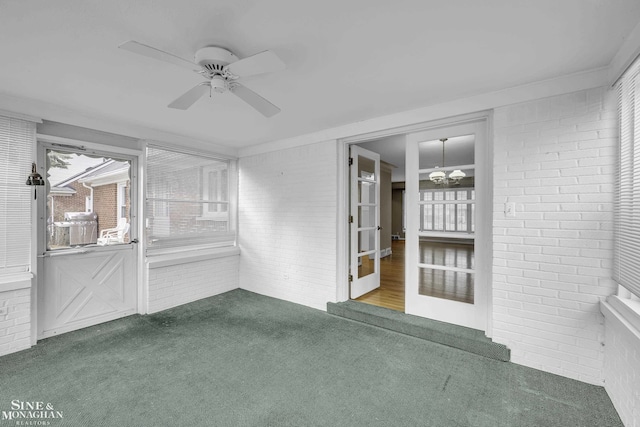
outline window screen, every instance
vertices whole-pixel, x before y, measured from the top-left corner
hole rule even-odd
[[[147,241],[149,249],[170,247],[207,246],[225,246],[235,244],[235,235],[230,214],[229,197],[230,181],[229,177],[230,161],[153,146],[148,146],[147,151],[146,212]]]

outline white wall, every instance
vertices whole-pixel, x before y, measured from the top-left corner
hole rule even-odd
[[[603,385],[604,335],[603,318],[599,311],[599,302],[616,291],[612,277],[612,221],[614,156],[617,132],[615,96],[605,88],[596,88],[497,108],[494,112],[494,191],[493,340],[507,345],[512,351],[512,360],[517,363],[594,384]],[[322,309],[335,298],[336,242],[335,206],[338,195],[336,184],[337,151],[335,144],[318,143],[240,158],[240,243],[242,248],[240,282],[242,288]],[[504,202],[516,202],[516,218],[504,218]]]
[[[328,141],[241,158],[239,162],[239,244],[241,249],[240,272],[240,288],[325,310],[327,301],[336,301],[336,278],[337,156],[337,141]]]
[[[605,315],[605,359],[604,368],[605,388],[626,427],[640,427],[640,315],[640,302],[624,302],[616,297],[610,297],[602,306],[602,311]],[[634,311],[627,309],[631,305],[635,305]]]
[[[174,257],[169,257],[165,260],[156,260],[151,263],[147,262],[148,274],[148,313],[152,313],[212,296],[238,288],[239,280],[239,252],[234,249],[229,249],[227,254],[212,256],[202,256],[198,259],[181,259]]]
[[[0,356],[25,349],[31,346],[31,273],[23,273],[19,275],[0,275],[0,309],[3,309],[5,314],[0,314]]]
[[[616,291],[612,278],[612,217],[617,119],[615,95],[604,87],[499,108],[494,111],[494,213],[493,230],[494,260],[493,339],[510,347],[513,362],[594,384],[603,384],[604,335],[603,318],[599,311],[599,302]],[[508,219],[503,213],[505,202],[516,202],[516,216]]]

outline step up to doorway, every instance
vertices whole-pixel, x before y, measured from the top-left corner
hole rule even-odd
[[[327,312],[334,315],[369,324],[408,335],[466,351],[500,361],[510,361],[510,350],[504,345],[495,343],[485,336],[481,331],[406,314],[393,310],[354,301],[347,301],[327,304]]]

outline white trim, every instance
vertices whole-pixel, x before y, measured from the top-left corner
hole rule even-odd
[[[384,132],[388,130],[393,130],[393,134],[407,133],[396,128],[427,123],[439,120],[453,122],[455,117],[475,112],[488,110],[501,106],[521,103],[529,101],[609,85],[608,67],[598,68],[492,92],[479,94],[459,99],[444,101],[417,109],[369,119],[312,133],[238,149],[239,157],[244,157],[336,139],[345,139],[363,135],[368,139],[374,139],[370,136],[375,132]]]
[[[30,288],[32,284],[31,281],[33,277],[33,273],[25,272],[23,273],[4,275],[0,275],[0,292],[5,292],[28,288]]]
[[[32,116],[24,114],[19,113],[15,113],[11,111],[0,109],[0,116],[2,116],[10,118],[19,119],[36,123],[42,123],[42,119]]]
[[[609,80],[611,85],[614,85],[628,68],[640,54],[640,23],[638,23],[622,43],[616,54],[610,63],[609,68]]]
[[[237,156],[238,149],[223,145],[212,139],[201,139],[178,134],[149,127],[106,117],[94,112],[87,113],[40,100],[0,93],[0,109],[6,109],[19,114],[38,117],[47,120],[104,132],[112,133],[139,139],[161,141],[166,144],[173,144],[197,147],[205,146],[209,149],[232,156]]]
[[[173,142],[169,143],[150,139],[146,139],[141,141],[143,144],[143,149],[150,146],[169,151],[180,153],[195,155],[200,155],[217,160],[224,161],[238,160],[238,155],[228,153],[228,148],[223,150],[218,150],[220,147],[213,145],[204,145],[200,143],[184,144],[186,143]]]
[[[129,168],[116,170],[108,172],[104,174],[97,175],[92,177],[85,177],[78,180],[81,183],[88,183],[93,187],[97,187],[106,185],[122,183],[126,183],[129,179],[129,174],[130,166]]]
[[[349,214],[349,192],[345,186],[349,179],[349,168],[347,160],[349,157],[349,145],[339,141],[335,141],[337,152],[337,183],[338,187],[337,192],[337,225],[336,229],[338,238],[336,239],[337,249],[336,272],[337,276],[336,281],[336,301],[340,302],[349,300],[349,280],[348,282],[349,268],[349,232],[348,220]]]
[[[174,253],[161,255],[149,256],[146,261],[149,269],[159,268],[164,267],[201,261],[207,260],[211,260],[225,257],[240,256],[240,249],[237,247],[225,247],[206,250],[191,251],[187,251],[179,253]]]
[[[144,149],[134,149],[124,148],[117,146],[110,145],[90,142],[68,138],[48,135],[38,133],[36,136],[38,142],[53,144],[62,144],[64,145],[79,146],[75,151],[76,152],[83,147],[90,152],[95,151],[134,156],[139,156],[144,153]],[[73,147],[69,147],[67,151],[73,151]],[[57,149],[54,145],[51,149]]]
[[[443,172],[447,171],[462,170],[475,169],[475,164],[469,164],[465,165],[453,166],[443,167],[429,168],[425,169],[421,169],[417,172],[420,174],[425,174],[436,171],[443,171]]]
[[[640,302],[627,299],[620,298],[614,295],[607,298],[606,301],[601,301],[600,306],[601,313],[607,318],[615,318],[625,326],[635,337],[635,338],[640,340]]]

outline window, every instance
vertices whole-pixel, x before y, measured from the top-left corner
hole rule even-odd
[[[202,200],[209,202],[217,202],[215,203],[207,203],[203,204],[202,219],[206,219],[226,221],[228,216],[228,166],[225,162],[217,165],[204,167],[202,168],[203,180],[203,191]]]
[[[127,160],[89,152],[80,149],[76,152],[49,148],[46,150],[47,172],[47,237],[46,246],[47,250],[57,250],[89,245],[109,245],[129,243],[131,222],[129,213],[130,201],[131,160]]]
[[[18,119],[0,116],[0,182],[0,237],[0,272],[14,273],[28,271],[30,263],[31,231],[31,204],[33,200],[35,188],[26,186],[25,182],[30,172],[36,135],[35,123]],[[38,189],[38,198],[43,193]]]
[[[426,202],[420,205],[420,231],[426,231],[455,232],[473,234],[475,231],[474,210],[475,192],[474,188],[461,188],[457,189],[420,190],[420,201]]]
[[[619,284],[640,298],[640,264],[638,260],[640,253],[640,61],[636,60],[634,64],[627,70],[618,83],[618,99],[620,134],[619,159],[615,205],[615,231],[614,278]]]
[[[146,212],[147,241],[149,250],[174,247],[227,246],[235,244],[235,233],[230,206],[230,168],[233,164],[229,160],[210,157],[200,154],[184,152],[150,145],[147,149]]]

